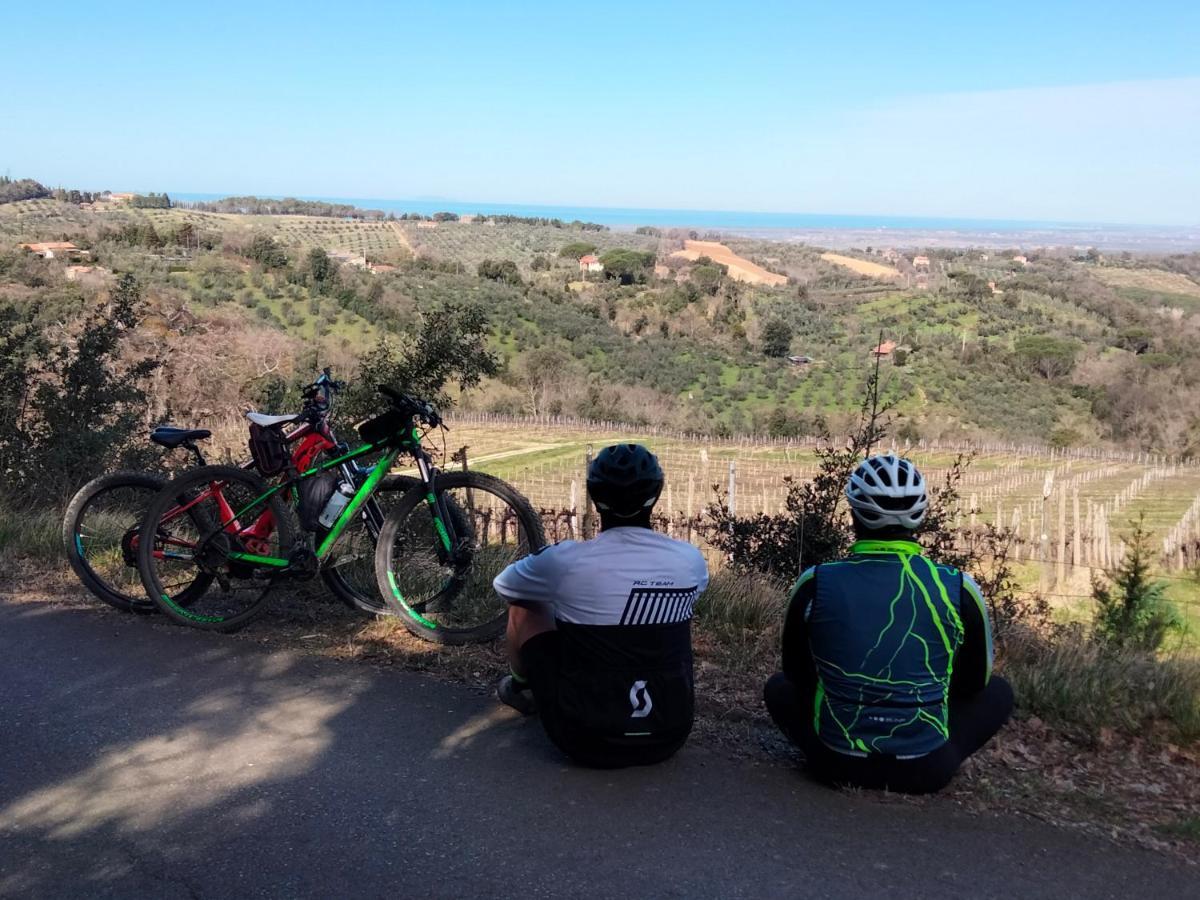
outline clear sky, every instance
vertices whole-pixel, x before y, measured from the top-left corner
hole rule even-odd
[[[86,189],[282,194],[680,208],[1034,219],[1200,225],[1200,3],[1195,0],[946,2],[610,2],[591,4],[532,2],[265,2],[114,2],[5,3],[0,23],[0,172]]]

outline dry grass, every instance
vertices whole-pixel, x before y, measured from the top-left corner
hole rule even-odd
[[[1089,272],[1098,280],[1113,287],[1136,289],[1186,295],[1200,298],[1200,285],[1183,274],[1156,269],[1132,269],[1113,267],[1094,267]]]
[[[849,269],[860,275],[882,280],[894,280],[900,278],[901,274],[898,270],[888,266],[830,252],[821,253],[821,259]]]

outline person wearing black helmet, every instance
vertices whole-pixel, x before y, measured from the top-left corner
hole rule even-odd
[[[927,559],[913,537],[928,511],[924,477],[911,462],[890,454],[867,458],[850,476],[846,489],[857,539],[847,559],[818,565],[803,572],[792,591],[783,633],[783,670],[767,682],[763,696],[774,722],[803,750],[811,773],[830,783],[911,793],[933,793],[947,784],[963,760],[984,745],[1007,722],[1014,701],[1010,685],[991,672],[993,651],[988,614],[980,588],[964,571]]]
[[[632,443],[607,446],[596,456],[588,471],[587,490],[600,515],[600,534],[590,541],[564,541],[510,565],[494,581],[495,590],[510,603],[507,639],[511,672],[496,688],[501,700],[526,714],[536,710],[551,741],[581,764],[606,768],[655,763],[672,756],[687,739],[693,720],[693,666],[690,625],[694,604],[709,582],[706,564],[696,547],[652,531],[650,515],[663,487],[664,475],[657,459],[646,447]]]

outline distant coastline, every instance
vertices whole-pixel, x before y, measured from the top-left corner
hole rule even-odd
[[[1188,252],[1200,249],[1200,226],[1186,227],[934,217],[857,215],[575,206],[467,202],[444,200],[398,200],[305,196],[298,199],[340,203],[397,214],[408,213],[506,214],[594,222],[619,230],[630,230],[640,226],[690,228],[748,237],[809,243],[832,247],[893,246],[954,247],[1094,247],[1098,249],[1150,252]],[[169,192],[174,200],[186,202],[213,201],[232,194]]]

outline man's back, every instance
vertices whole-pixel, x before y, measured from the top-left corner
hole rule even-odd
[[[785,672],[815,667],[818,682],[814,708],[814,726],[823,743],[844,753],[884,753],[896,756],[916,756],[936,750],[949,738],[948,699],[957,657],[969,630],[972,656],[968,669],[981,668],[974,658],[977,644],[990,644],[982,598],[971,580],[953,567],[936,564],[921,555],[919,546],[909,541],[859,541],[848,559],[821,565],[805,572],[798,584],[785,631]],[[986,684],[987,671],[963,676]],[[807,647],[795,646],[802,636]]]
[[[696,548],[641,527],[618,527],[605,530],[592,541],[560,543],[513,565],[495,580],[496,590],[512,603],[552,605],[559,638],[554,685],[556,711],[573,726],[611,738],[645,738],[690,728],[693,707],[690,621],[695,601],[708,582],[705,560]]]

